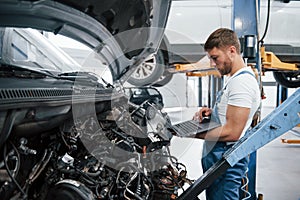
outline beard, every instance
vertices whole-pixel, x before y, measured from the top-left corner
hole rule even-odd
[[[232,61],[230,61],[229,59],[223,63],[223,67],[219,68],[218,67],[218,71],[219,71],[221,75],[226,75],[230,74],[230,73],[232,70]]]

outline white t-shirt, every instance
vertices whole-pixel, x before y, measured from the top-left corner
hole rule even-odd
[[[249,67],[244,67],[236,72],[233,76],[228,78],[224,85],[225,89],[217,108],[218,110],[220,121],[224,125],[226,121],[227,104],[235,106],[242,107],[250,108],[250,113],[245,127],[240,137],[244,136],[245,132],[250,126],[254,115],[260,105],[261,99],[259,86],[252,69]],[[239,74],[243,71],[248,71],[253,74],[245,73]]]

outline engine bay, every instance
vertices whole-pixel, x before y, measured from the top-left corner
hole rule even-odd
[[[2,151],[0,165],[0,193],[1,199],[159,199],[175,199],[185,183],[192,184],[187,177],[186,167],[170,154],[169,146],[172,135],[168,130],[170,122],[167,114],[162,112],[155,104],[149,103],[147,109],[129,102],[127,96],[123,93],[110,88],[100,87],[93,91],[89,90],[76,90],[63,96],[57,91],[60,96],[60,100],[55,97],[55,89],[32,89],[31,92],[7,90],[1,90],[2,109],[0,118],[2,127],[0,140]],[[39,94],[37,90],[42,94],[51,91],[54,95],[50,98],[46,98],[47,95],[40,95],[39,100],[35,107],[27,103],[30,96]]]

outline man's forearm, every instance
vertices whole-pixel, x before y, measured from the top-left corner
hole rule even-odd
[[[196,135],[196,138],[203,139],[209,141],[216,141],[231,142],[236,141],[238,140],[240,135],[239,133],[235,133],[234,131],[230,129],[225,125],[224,126],[218,127],[207,132],[208,133],[200,134]]]

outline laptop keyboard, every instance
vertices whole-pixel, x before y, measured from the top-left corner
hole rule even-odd
[[[193,120],[187,120],[189,121],[185,121],[178,124],[173,125],[173,130],[177,133],[175,134],[181,137],[191,137],[197,135],[195,134],[200,134],[205,132],[213,128],[220,126],[220,124],[212,121],[205,123],[201,123],[197,121]]]

